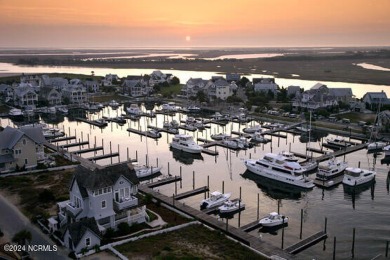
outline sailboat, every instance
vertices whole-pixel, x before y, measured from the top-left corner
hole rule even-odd
[[[141,179],[143,179],[151,176],[160,172],[162,167],[157,167],[149,166],[148,163],[148,144],[147,131],[145,131],[146,147],[146,154],[147,158],[146,165],[140,166],[136,165],[135,167],[134,165],[134,169],[138,178]],[[146,117],[144,117],[145,121],[145,128],[146,126]]]
[[[379,103],[377,112],[373,128],[372,128],[369,141],[368,140],[367,151],[368,153],[373,152],[379,151],[383,149],[383,148],[387,146],[387,143],[382,141],[378,141],[376,140],[378,131],[377,124],[378,120],[378,116],[380,112],[380,109],[381,103]]]

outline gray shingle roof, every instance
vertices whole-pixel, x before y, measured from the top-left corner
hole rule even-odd
[[[42,132],[42,128],[40,127],[27,126],[19,129],[22,132],[36,143],[39,144],[46,144],[47,142]]]
[[[93,218],[86,218],[84,219],[83,219],[78,222],[73,223],[68,226],[69,233],[75,246],[77,246],[88,229],[98,237],[101,238],[100,232],[95,219]]]
[[[15,145],[20,139],[24,134],[23,132],[18,129],[13,128],[9,126],[7,126],[0,134],[0,149],[12,149]]]

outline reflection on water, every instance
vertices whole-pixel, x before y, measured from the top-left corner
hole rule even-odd
[[[361,193],[362,193],[365,191],[370,190],[371,192],[371,199],[374,200],[375,194],[375,178],[374,180],[364,184],[356,186],[343,185],[345,195],[345,199],[347,200],[351,200],[353,209],[355,209],[356,205],[356,200],[361,198],[360,197]]]
[[[280,182],[260,176],[251,172],[247,170],[241,176],[244,178],[249,179],[255,182],[260,189],[268,196],[274,199],[283,199],[298,200],[301,198],[302,194],[301,194],[304,190],[297,187]]]
[[[195,160],[199,160],[203,161],[203,156],[200,154],[194,154],[186,152],[172,148],[170,148],[170,150],[172,153],[172,155],[175,160],[187,165],[189,165],[193,164]]]
[[[288,227],[288,223],[283,224],[285,225],[280,225],[272,227],[266,227],[264,226],[259,229],[259,232],[262,233],[267,233],[274,236],[278,235],[278,231],[284,228]]]
[[[310,134],[305,132],[301,134],[300,138],[299,139],[301,143],[308,143],[310,139],[310,142],[317,142],[321,141],[321,139],[326,137],[327,135],[328,137],[328,133],[321,131],[315,130],[313,129],[310,133]]]

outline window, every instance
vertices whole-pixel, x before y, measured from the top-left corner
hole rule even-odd
[[[104,208],[106,208],[106,200],[104,200],[101,202],[101,206],[102,210]]]
[[[26,146],[26,139],[23,139],[22,141],[24,146],[25,144]]]
[[[25,161],[25,165],[29,164],[28,163],[28,159],[26,157]]]
[[[85,244],[86,246],[90,246],[91,244],[91,237],[90,239],[89,237],[85,239]]]

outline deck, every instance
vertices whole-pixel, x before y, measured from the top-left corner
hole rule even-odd
[[[309,247],[317,243],[322,240],[326,239],[327,238],[327,234],[323,231],[321,231],[305,239],[300,241],[297,243],[286,248],[285,251],[291,254],[296,254]]]
[[[331,153],[326,154],[319,157],[313,158],[315,161],[320,162],[328,160],[334,157],[337,157],[342,156],[346,154],[352,153],[359,150],[364,149],[366,148],[368,144],[366,143],[362,144],[348,147],[345,149],[341,150]]]
[[[205,186],[192,190],[179,194],[178,194],[173,197],[177,200],[185,199],[186,198],[200,194],[209,191],[209,188],[206,186]]]

